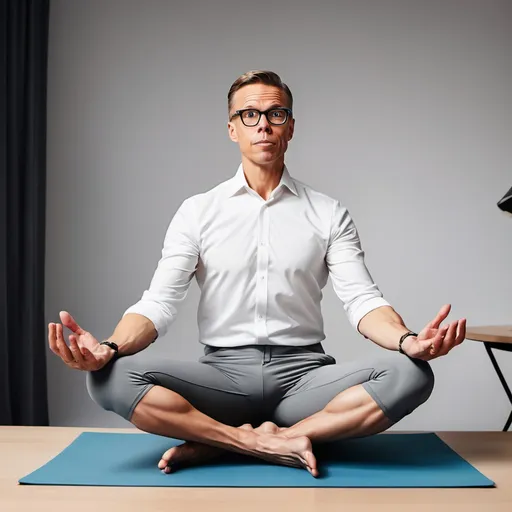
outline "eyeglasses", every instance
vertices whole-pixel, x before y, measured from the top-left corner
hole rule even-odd
[[[284,107],[280,107],[278,108],[272,108],[265,111],[260,111],[256,109],[244,109],[238,110],[231,116],[230,120],[237,116],[239,116],[245,126],[250,126],[248,127],[256,126],[259,122],[262,114],[265,115],[269,123],[273,125],[282,125],[286,123],[288,119],[288,117],[292,115],[292,110]]]

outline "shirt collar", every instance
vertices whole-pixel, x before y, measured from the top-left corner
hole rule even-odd
[[[243,165],[241,162],[234,177],[229,181],[229,185],[227,191],[227,197],[231,197],[244,188],[248,189],[250,188],[247,182],[243,169]],[[292,178],[285,164],[284,166],[281,179],[278,185],[275,190],[278,190],[280,187],[285,186],[294,194],[298,197],[298,193]]]

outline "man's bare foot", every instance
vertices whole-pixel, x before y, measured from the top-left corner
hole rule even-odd
[[[277,436],[287,429],[270,422],[265,422],[255,429],[249,424],[244,424],[238,428],[255,431],[261,436],[258,440],[258,452],[255,456],[277,463],[297,467],[305,467],[314,477],[318,476],[316,465],[316,460],[313,454],[310,440],[305,436],[291,440]],[[163,454],[158,466],[164,473],[169,473],[180,467],[195,465],[215,458],[228,451],[223,449],[201,443],[188,441],[178,446],[172,447]]]
[[[169,473],[181,467],[194,465],[214,459],[227,452],[227,450],[198,442],[187,441],[179,446],[173,447],[165,452],[162,456],[162,458],[158,464],[158,468],[164,472]],[[274,432],[279,431],[279,427],[271,422],[266,422],[256,429],[253,428],[251,424],[245,424],[237,428],[259,432]]]
[[[175,446],[168,450],[162,455],[162,459],[159,461],[158,466],[164,473],[169,473],[177,469],[198,464],[216,458],[226,452],[224,449],[197,442],[187,441],[179,446]]]
[[[187,441],[179,446],[172,447],[163,454],[158,466],[163,472],[168,473],[181,467],[194,465],[214,459],[227,452],[227,450],[198,442]],[[247,423],[237,428],[258,431],[269,431],[270,426],[263,424],[255,430],[252,425]],[[275,428],[279,429],[276,424]]]
[[[258,439],[257,451],[259,452],[256,456],[274,463],[296,467],[304,467],[316,478],[319,474],[316,458],[313,453],[312,444],[309,438],[305,436],[295,437],[286,437],[287,427],[280,427],[269,421],[263,423],[257,428],[253,430],[261,435]],[[244,424],[241,428],[247,427]]]
[[[279,432],[267,434],[263,433],[257,438],[257,457],[279,464],[295,467],[302,467],[306,469],[315,477],[319,476],[316,459],[313,453],[312,444],[309,438],[304,436],[289,438],[282,434],[282,428]]]

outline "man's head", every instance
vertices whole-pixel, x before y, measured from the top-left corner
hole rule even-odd
[[[243,156],[257,165],[270,166],[283,160],[289,142],[293,136],[295,121],[291,113],[293,98],[290,90],[287,85],[283,83],[278,75],[270,71],[250,71],[239,77],[230,88],[228,95],[228,113],[229,117],[228,130],[231,140],[238,143]],[[270,144],[259,143],[263,139],[269,141]],[[258,113],[268,111],[266,115]]]

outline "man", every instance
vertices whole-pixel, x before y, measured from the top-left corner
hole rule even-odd
[[[465,318],[440,327],[450,310],[449,303],[417,335],[408,329],[400,316],[383,297],[366,268],[358,234],[347,210],[336,200],[291,177],[283,159],[294,132],[293,95],[277,74],[269,71],[251,71],[236,79],[228,93],[228,135],[240,147],[242,162],[235,176],[210,190],[186,199],[173,217],[166,234],[162,255],[149,288],[138,302],[127,310],[110,338],[101,344],[89,333],[80,328],[68,312],[60,312],[61,323],[73,331],[66,346],[61,324],[49,323],[49,347],[71,367],[86,371],[89,396],[105,409],[116,412],[142,430],[187,441],[164,453],[157,466],[167,473],[183,464],[197,463],[230,450],[277,463],[305,468],[315,477],[319,475],[312,444],[349,437],[360,437],[383,432],[426,401],[432,392],[434,377],[428,361],[446,354],[465,338]],[[320,301],[329,274],[351,324],[365,337],[389,350],[376,359],[338,363],[321,348],[324,337]],[[195,274],[201,293],[198,315],[200,340],[205,346],[205,354],[198,362],[177,361],[170,357],[149,357],[143,350],[168,330]]]

